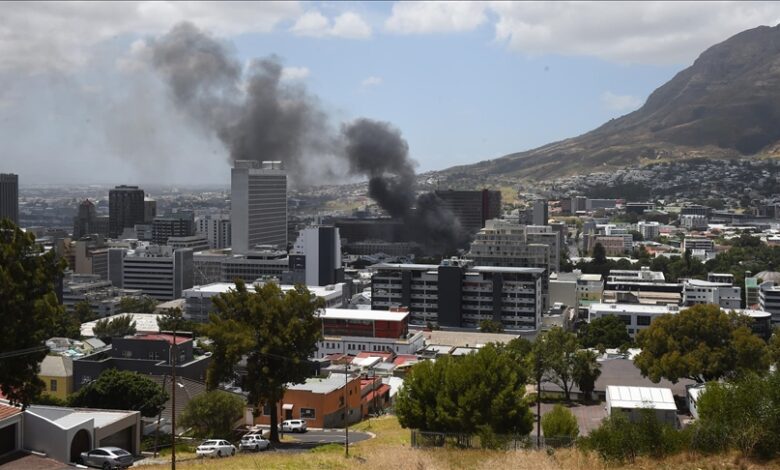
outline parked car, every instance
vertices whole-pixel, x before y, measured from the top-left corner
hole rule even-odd
[[[285,432],[293,432],[293,433],[297,432],[301,433],[306,432],[307,428],[306,422],[302,420],[286,420],[282,422],[282,431]]]
[[[198,457],[221,457],[236,455],[236,447],[226,440],[220,440],[214,439],[205,441],[195,449]]]
[[[105,470],[127,468],[133,465],[134,457],[127,451],[117,447],[100,447],[80,454],[79,462],[85,466],[101,468]]]
[[[244,451],[249,450],[258,451],[267,450],[270,445],[270,441],[262,437],[262,435],[253,433],[243,436],[239,445],[239,450]]]

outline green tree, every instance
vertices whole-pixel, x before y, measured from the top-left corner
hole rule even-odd
[[[112,319],[106,318],[97,321],[93,329],[93,335],[98,338],[107,343],[110,343],[113,337],[121,337],[136,334],[136,323],[133,319],[132,315],[122,315]]]
[[[605,265],[607,262],[606,251],[604,247],[601,243],[596,243],[593,249],[593,263],[597,265]]]
[[[5,219],[0,222],[0,309],[3,327],[0,340],[0,391],[14,404],[26,406],[43,391],[44,385],[38,377],[39,367],[47,352],[44,345],[45,340],[58,334],[58,327],[67,317],[63,308],[58,302],[55,291],[55,282],[61,277],[66,264],[64,260],[56,258],[53,251],[44,253],[42,248],[35,243],[35,237],[30,233],[25,233],[10,221]]]
[[[213,353],[207,376],[208,389],[216,389],[219,383],[235,380],[235,368],[239,361],[245,357],[247,374],[243,381],[242,388],[249,393],[248,400],[254,405],[270,404],[271,441],[278,442],[278,427],[277,404],[283,398],[287,385],[293,383],[302,383],[311,374],[311,366],[308,360],[315,352],[321,333],[320,321],[315,314],[324,307],[324,301],[316,297],[304,286],[299,285],[284,294],[276,283],[267,283],[262,286],[256,286],[254,292],[247,290],[245,283],[238,279],[235,288],[214,298],[215,312],[210,317],[210,322],[204,326],[204,334],[213,340]]]
[[[570,395],[574,382],[574,360],[578,347],[576,336],[572,333],[565,331],[560,327],[556,326],[539,335],[543,340],[545,347],[543,351],[545,358],[543,361],[546,366],[546,374],[549,382],[557,384],[563,391],[567,401],[571,399]]]
[[[479,327],[480,332],[487,333],[503,333],[503,327],[501,323],[497,321],[485,319],[480,322]]]
[[[770,339],[768,347],[769,351],[770,362],[776,366],[776,367],[780,368],[780,328],[776,327],[773,334]]]
[[[140,297],[123,297],[121,298],[117,307],[117,313],[154,313],[154,312],[158,303],[155,299],[145,295]]]
[[[171,309],[166,309],[161,316],[157,317],[157,324],[160,331],[166,331],[189,332],[195,335],[198,333],[199,325],[192,321],[185,318],[181,309],[177,308],[173,308]]]
[[[74,313],[79,323],[84,323],[92,321],[96,319],[97,317],[90,304],[87,300],[83,300],[74,304]]]
[[[615,315],[608,315],[594,319],[589,323],[582,325],[578,331],[578,338],[583,347],[590,348],[617,348],[631,343],[631,338],[622,319]]]
[[[525,398],[525,386],[527,379],[524,368],[518,366],[514,356],[504,348],[489,344],[475,353],[460,357],[445,356],[434,361],[426,361],[416,364],[408,374],[396,402],[396,413],[402,426],[421,430],[485,435],[506,434],[528,434],[532,428],[532,416]]]
[[[642,374],[657,383],[664,377],[675,384],[680,378],[688,378],[700,383],[741,374],[750,371],[762,373],[766,371],[769,359],[765,343],[759,338],[752,334],[744,324],[744,320],[735,314],[730,315],[725,313],[716,305],[695,305],[676,314],[664,315],[655,319],[649,327],[639,332],[637,336],[637,346],[643,350],[633,359]]]
[[[736,381],[725,383],[712,382],[707,384],[697,403],[699,418],[695,424],[692,434],[692,446],[701,451],[718,452],[731,448],[738,449],[745,455],[756,455],[768,458],[775,456],[780,450],[780,374],[776,371],[765,377],[750,374]]]
[[[579,434],[579,426],[575,416],[564,406],[557,404],[541,418],[541,425],[546,439],[565,439],[572,440],[576,439]]]
[[[180,425],[186,428],[191,428],[195,437],[204,438],[215,436],[230,436],[237,421],[241,419],[246,405],[245,400],[234,394],[219,390],[212,390],[193,398],[186,406],[180,418]]]
[[[168,395],[162,387],[149,378],[136,372],[108,369],[100,374],[96,380],[87,384],[69,398],[69,402],[71,406],[81,407],[140,411],[142,416],[149,417],[157,416],[167,400]]]
[[[575,353],[573,360],[573,381],[584,395],[590,397],[595,388],[595,382],[601,374],[601,366],[597,359],[597,354],[589,350],[580,350]]]

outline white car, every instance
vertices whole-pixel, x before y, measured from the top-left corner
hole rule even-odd
[[[301,420],[284,420],[281,427],[283,432],[301,433],[306,432],[307,426],[305,421]]]
[[[218,440],[206,440],[201,445],[196,448],[196,453],[198,457],[222,457],[236,455],[236,447],[226,440]]]
[[[244,451],[249,450],[258,451],[267,450],[270,445],[270,441],[264,438],[259,434],[248,434],[243,436],[239,445],[239,450]]]

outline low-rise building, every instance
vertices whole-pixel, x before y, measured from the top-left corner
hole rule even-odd
[[[659,421],[676,428],[678,427],[677,410],[672,391],[667,388],[619,386],[608,386],[606,392],[606,408],[608,416],[621,411],[632,422],[639,422],[642,418],[641,409],[652,409]]]
[[[599,318],[611,315],[618,316],[626,325],[627,330],[632,339],[641,330],[649,327],[652,321],[659,316],[679,312],[679,308],[675,305],[651,305],[629,304],[614,303],[610,304],[602,303],[594,303],[589,306],[589,321]]]
[[[360,421],[364,415],[361,392],[361,377],[357,375],[334,373],[325,378],[310,378],[301,384],[295,384],[288,386],[283,398],[278,405],[277,415],[281,420],[298,419],[304,420],[309,428],[326,428],[343,427],[347,422],[351,424]],[[269,425],[271,410],[270,405],[262,405],[259,413],[254,419],[254,425]]]
[[[766,281],[759,285],[759,305],[761,310],[769,312],[772,314],[772,323],[776,325],[780,323],[780,286],[776,285],[773,281]]]
[[[718,305],[724,309],[737,309],[741,307],[741,289],[728,283],[706,281],[695,279],[686,279],[684,283],[683,298],[682,305],[686,306],[690,306],[698,304],[713,304]]]
[[[425,340],[423,331],[410,332],[408,328],[409,311],[396,311],[352,309],[333,309],[329,308],[321,312],[319,317],[322,324],[322,338],[318,343],[317,357],[322,358],[331,354],[341,353],[351,355],[355,355],[364,352],[387,352],[395,354],[414,354],[423,349]]]
[[[64,401],[73,391],[73,370],[72,359],[61,355],[50,355],[45,357],[40,366],[38,376],[44,384],[44,389],[43,393]]]

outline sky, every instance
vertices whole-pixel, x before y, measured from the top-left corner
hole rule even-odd
[[[495,158],[584,133],[609,120],[640,108],[650,93],[693,62],[703,50],[745,29],[780,23],[780,2],[518,2],[316,2],[312,3],[68,2],[59,3],[5,2],[0,5],[0,172],[18,172],[21,184],[229,184],[230,168],[228,152],[214,134],[177,109],[164,82],[143,60],[143,47],[182,21],[190,22],[223,44],[244,63],[274,55],[283,63],[283,82],[309,90],[335,126],[363,117],[390,122],[401,131],[420,172]]]

